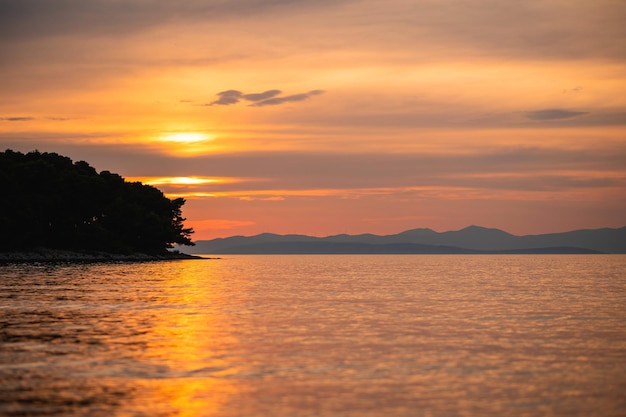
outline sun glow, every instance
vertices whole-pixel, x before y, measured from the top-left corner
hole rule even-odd
[[[191,156],[213,152],[217,149],[214,136],[210,134],[199,132],[175,132],[173,133],[165,133],[158,135],[154,139],[165,152],[169,154],[181,156]]]
[[[236,180],[228,178],[214,178],[194,176],[188,177],[130,177],[126,180],[133,181],[138,181],[148,185],[158,186],[162,185],[179,186],[190,186],[223,183],[233,182]]]
[[[163,142],[170,142],[184,144],[194,144],[200,142],[202,142],[213,139],[208,135],[203,133],[191,132],[182,132],[178,133],[165,134],[158,139]]]

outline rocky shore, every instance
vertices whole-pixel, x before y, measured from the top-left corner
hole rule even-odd
[[[155,254],[135,253],[125,254],[91,251],[72,251],[43,248],[37,248],[26,251],[6,252],[0,252],[0,263],[17,263],[40,262],[138,262],[166,260],[208,259],[178,252],[169,252],[161,254]]]

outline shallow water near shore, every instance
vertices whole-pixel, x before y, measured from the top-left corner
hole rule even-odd
[[[0,266],[0,415],[15,416],[388,416],[625,416],[626,408],[626,255],[256,255],[224,256],[220,259],[114,264],[25,264]]]

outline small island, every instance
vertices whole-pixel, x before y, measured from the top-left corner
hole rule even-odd
[[[35,151],[24,153],[7,150],[0,153],[0,185],[3,195],[3,202],[0,206],[0,262],[27,261],[125,261],[197,258],[171,250],[174,245],[195,245],[190,239],[194,229],[185,227],[181,209],[185,202],[183,198],[169,199],[157,188],[137,182],[129,182],[119,175],[108,171],[98,172],[85,161],[74,162],[68,157],[53,153]]]

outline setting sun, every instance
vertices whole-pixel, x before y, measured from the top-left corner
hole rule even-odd
[[[180,186],[189,186],[233,182],[236,180],[228,178],[213,178],[192,176],[194,177],[128,177],[127,179],[131,181],[138,181],[148,185],[159,186],[163,185]]]
[[[180,133],[173,133],[164,135],[159,138],[160,141],[165,142],[169,142],[185,144],[192,144],[209,140],[213,139],[206,134],[202,133],[192,132],[182,132]]]
[[[167,133],[157,136],[156,141],[163,149],[168,154],[182,156],[186,157],[191,156],[209,153],[217,149],[214,140],[214,136],[206,133],[198,132],[175,132],[173,133]]]

